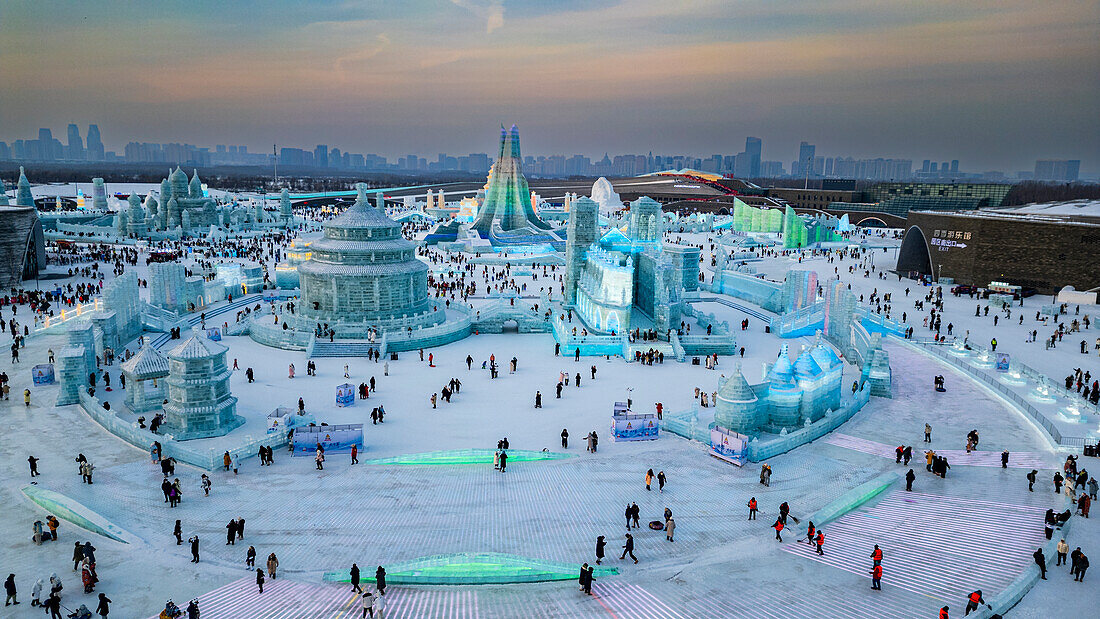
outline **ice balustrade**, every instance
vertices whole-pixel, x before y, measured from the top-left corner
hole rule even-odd
[[[249,330],[250,338],[264,345],[287,350],[306,350],[310,340],[313,334],[292,329],[283,329],[281,324],[272,324],[257,320],[262,316],[254,316],[250,319]]]
[[[92,312],[103,310],[102,298],[97,298],[91,302],[83,304],[79,304],[74,307],[62,309],[59,315],[46,317],[37,328],[32,331],[30,335],[37,335],[42,334],[52,328]],[[57,332],[56,328],[49,332]]]
[[[106,410],[98,400],[83,390],[80,394],[80,405],[87,415],[111,433],[141,450],[147,452],[154,441],[159,441],[162,446],[162,455],[207,470],[214,470],[221,466],[224,452],[229,451],[230,455],[245,458],[255,456],[261,446],[282,447],[288,444],[287,436],[281,434],[263,435],[256,437],[246,434],[242,436],[243,441],[230,448],[202,450],[186,447],[174,440],[171,434],[154,434],[147,429],[141,429],[137,423],[124,420],[111,411]]]

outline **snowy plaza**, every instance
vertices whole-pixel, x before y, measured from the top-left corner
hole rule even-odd
[[[981,313],[986,301],[892,273],[901,239],[893,230],[855,228],[842,221],[744,209],[725,217],[676,217],[645,197],[624,206],[609,195],[567,196],[570,207],[552,227],[537,216],[518,165],[518,133],[502,134],[500,159],[474,219],[429,230],[422,204],[386,204],[382,191],[359,186],[341,213],[293,208],[285,191],[274,210],[241,202],[222,208],[178,170],[161,186],[174,206],[166,213],[134,196],[120,210],[142,218],[142,229],[104,226],[93,244],[70,241],[38,289],[95,290],[46,319],[23,303],[0,308],[9,331],[26,335],[3,368],[9,380],[0,426],[2,568],[16,575],[21,605],[3,608],[0,618],[38,617],[30,602],[38,578],[45,601],[56,573],[64,609],[93,608],[105,592],[117,617],[156,618],[169,598],[182,609],[195,599],[204,619],[359,617],[362,604],[348,573],[357,564],[367,588],[383,565],[387,584],[374,609],[384,617],[935,617],[944,605],[960,617],[972,592],[983,592],[978,617],[1089,616],[1100,595],[1054,562],[1059,539],[1089,555],[1100,528],[1077,511],[1076,495],[1055,494],[1052,480],[1072,454],[1088,480],[1100,464],[1081,450],[1098,439],[1100,409],[1062,382],[1076,368],[1100,376],[1094,324],[1068,333],[1056,348],[1042,345],[1059,323],[1100,316],[1098,305],[1068,306],[1063,317],[1038,310],[1049,302],[1035,296]],[[83,592],[76,541],[95,546],[94,591]],[[35,543],[32,524],[58,518],[57,540]],[[1048,510],[1072,514],[1047,540],[1043,520]],[[942,478],[925,469],[928,449],[951,465]],[[251,545],[266,580],[261,594],[245,553]],[[881,590],[872,589],[875,544],[883,552]],[[594,567],[590,596],[578,589],[583,563]],[[942,330],[928,328],[928,310],[940,299]],[[1040,580],[1034,553],[1044,548],[1049,580]],[[227,522],[243,522],[240,538],[227,543]],[[277,285],[275,271],[297,271],[291,285]],[[911,447],[909,465],[895,461],[898,445]],[[620,559],[629,532],[637,560]],[[652,435],[625,429],[627,423],[658,427]],[[806,541],[810,522],[820,530],[819,546]],[[641,514],[636,529],[625,514],[634,503]],[[595,549],[601,535],[607,547],[598,565]],[[741,443],[723,452],[720,436]]]

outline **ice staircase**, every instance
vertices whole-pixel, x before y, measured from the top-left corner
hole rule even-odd
[[[823,555],[818,555],[807,543],[791,542],[782,547],[784,551],[867,578],[871,565],[869,556],[875,543],[879,545],[883,551],[884,589],[900,589],[941,600],[959,600],[975,589],[982,589],[987,598],[999,593],[1033,562],[1031,553],[1045,542],[1041,521],[1044,508],[913,492],[895,491],[873,506],[852,512],[824,526],[826,541]]]
[[[764,324],[769,324],[772,318],[762,312],[744,305],[734,302],[722,297],[714,297],[713,301],[739,311],[764,322]]]
[[[332,342],[317,340],[313,344],[309,354],[310,358],[327,357],[366,357],[371,350],[381,350],[381,343],[364,340],[341,340]]]
[[[624,349],[623,353],[625,358],[628,362],[633,362],[635,358],[635,351],[645,353],[652,349],[653,350],[663,353],[665,358],[670,361],[674,359],[678,360],[673,343],[658,340],[629,342],[629,339],[624,339]]]
[[[230,303],[209,309],[204,310],[206,314],[207,325],[212,327],[221,325],[215,318],[226,313],[235,311],[259,301],[261,298],[261,294],[251,294],[236,299]],[[201,311],[186,316],[180,322],[180,326],[195,327],[202,323]],[[170,334],[162,333],[150,342],[153,347],[159,349],[170,341]]]
[[[289,617],[309,619],[359,618],[361,612],[358,597],[350,587],[339,587],[306,583],[268,577],[264,587],[264,593],[259,594],[254,575],[233,582],[197,597],[201,616],[205,619],[227,619],[245,617]],[[182,601],[178,604],[185,609],[187,601]],[[157,614],[148,619],[157,619]],[[391,618],[397,615],[388,614]]]

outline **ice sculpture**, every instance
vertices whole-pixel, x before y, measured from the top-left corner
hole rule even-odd
[[[166,380],[169,401],[164,406],[166,431],[177,440],[185,440],[223,435],[244,423],[244,419],[236,415],[237,398],[231,395],[229,381],[231,373],[226,364],[226,347],[207,338],[202,334],[194,333],[168,353],[169,374]]]
[[[593,185],[591,195],[591,199],[599,205],[600,212],[606,215],[621,210],[624,206],[619,194],[615,192],[611,183],[604,177],[600,177]]]

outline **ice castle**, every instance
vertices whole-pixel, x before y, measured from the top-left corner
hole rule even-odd
[[[784,430],[793,431],[824,417],[827,411],[839,408],[843,384],[843,363],[831,347],[818,338],[814,345],[800,353],[793,364],[790,360],[788,346],[784,344],[777,360],[766,369],[764,382],[758,385],[749,385],[738,364],[736,371],[719,388],[715,414],[715,425],[746,435],[754,435],[764,432],[778,433]]]
[[[663,218],[661,205],[647,196],[631,202],[629,222],[623,229],[613,228],[600,237],[598,223],[600,204],[588,198],[579,198],[571,203],[566,244],[565,303],[575,309],[585,323],[595,331],[621,333],[631,330],[635,309],[652,319],[654,329],[661,333],[679,326],[683,292],[697,290],[699,248],[663,243]]]
[[[428,266],[415,257],[415,245],[403,238],[400,225],[388,217],[383,210],[370,205],[365,193],[367,185],[359,183],[357,201],[340,215],[324,224],[324,236],[310,245],[310,258],[298,266],[301,300],[295,315],[286,317],[289,325],[297,330],[307,332],[329,329],[335,331],[335,338],[366,338],[370,329],[381,331],[432,326],[445,322],[446,313],[430,304],[427,283]]]

